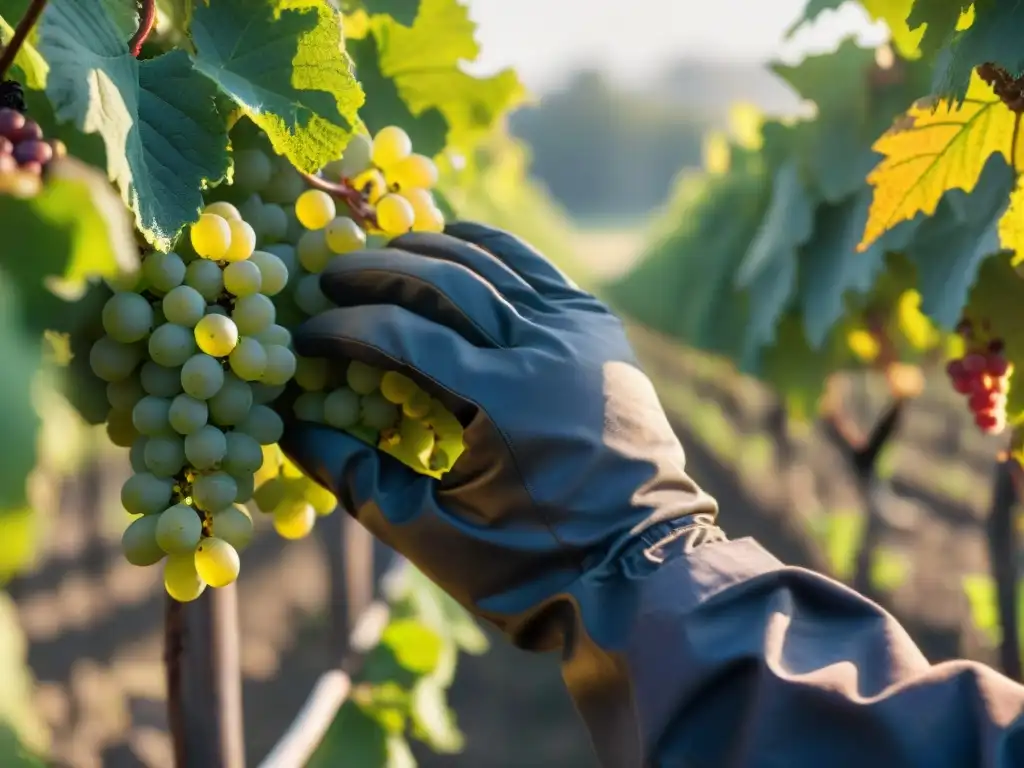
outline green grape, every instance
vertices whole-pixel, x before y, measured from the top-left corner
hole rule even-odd
[[[297,306],[309,316],[315,316],[330,309],[334,306],[322,291],[318,274],[309,274],[301,277],[297,283],[293,299]]]
[[[354,134],[346,146],[338,165],[338,171],[339,181],[343,178],[353,178],[370,167],[373,143],[369,137],[362,134]]]
[[[376,447],[379,440],[379,432],[363,424],[357,424],[346,429],[351,435],[372,446]]]
[[[429,426],[431,426],[440,438],[451,437],[461,437],[463,430],[461,423],[438,401],[432,399],[431,404],[431,408],[425,420]]]
[[[230,314],[227,308],[218,304],[214,304],[206,306],[206,315],[217,315],[223,317],[230,317]]]
[[[139,400],[146,395],[138,376],[130,376],[120,381],[108,383],[106,387],[106,396],[111,407],[116,410],[130,411]]]
[[[403,197],[397,194],[387,194],[379,200],[376,206],[376,214],[378,227],[386,234],[393,236],[401,235],[410,231],[415,221],[415,213],[411,204]]]
[[[251,384],[252,392],[252,402],[259,405],[266,405],[272,403],[284,393],[285,385],[271,386],[261,382],[254,382]]]
[[[108,336],[119,342],[128,344],[142,340],[148,335],[153,323],[153,311],[148,301],[142,296],[136,293],[125,292],[115,294],[103,306],[101,318],[103,327]]]
[[[194,553],[190,552],[179,555],[169,556],[165,561],[163,577],[165,590],[171,598],[181,603],[186,603],[197,599],[205,590],[207,585],[199,576],[195,566]]]
[[[148,285],[157,292],[166,293],[181,284],[185,276],[186,266],[184,262],[178,254],[174,252],[163,253],[154,251],[148,254],[144,259],[142,265],[142,274]]]
[[[221,539],[209,536],[201,541],[195,551],[195,565],[200,578],[215,588],[223,587],[232,583],[237,579],[240,569],[240,561],[238,553],[232,545]]]
[[[273,162],[265,153],[255,149],[243,149],[233,153],[234,166],[232,186],[243,192],[249,193],[263,190],[270,182],[274,172]]]
[[[274,322],[276,314],[273,302],[267,297],[261,294],[255,294],[241,298],[236,301],[231,316],[237,328],[238,333],[245,336],[255,336],[259,334]]]
[[[271,513],[284,501],[286,494],[286,484],[280,477],[276,476],[267,480],[256,489],[253,495],[253,499],[260,511],[267,514]]]
[[[323,423],[325,420],[325,401],[326,397],[323,392],[304,392],[296,398],[293,404],[293,410],[296,418],[302,421],[317,423]]]
[[[245,381],[255,381],[262,376],[267,366],[267,355],[262,345],[255,339],[243,336],[229,357],[229,363],[232,371],[241,379]]]
[[[211,214],[219,216],[226,220],[239,220],[242,218],[238,209],[232,203],[225,201],[217,201],[206,205],[202,211],[203,214]]]
[[[277,204],[268,203],[263,205],[257,220],[259,224],[258,231],[260,243],[268,243],[277,242],[285,239],[288,231],[288,217],[283,208]]]
[[[208,424],[185,437],[184,444],[185,455],[190,464],[196,468],[202,470],[212,469],[222,461],[226,453],[227,444],[224,432],[212,425]]]
[[[260,292],[268,296],[274,296],[278,294],[286,287],[289,275],[287,267],[282,259],[271,253],[264,251],[255,251],[247,263],[255,265],[260,275]]]
[[[253,474],[261,468],[264,460],[262,448],[258,442],[248,434],[233,431],[226,434],[227,450],[222,465],[223,469],[233,475]]]
[[[223,426],[231,426],[240,422],[246,417],[254,402],[253,388],[230,372],[225,377],[224,383],[220,390],[208,402],[210,413],[210,420],[215,424]]]
[[[334,254],[328,246],[325,232],[320,230],[305,232],[297,243],[296,250],[300,265],[309,273],[321,273]]]
[[[159,514],[155,533],[157,543],[162,550],[168,554],[183,554],[194,551],[202,535],[202,521],[196,510],[185,504],[175,504]]]
[[[421,464],[426,466],[434,449],[435,437],[433,431],[422,421],[414,419],[403,418],[399,426],[399,443],[403,450],[413,457]]]
[[[142,349],[138,344],[123,344],[105,335],[95,342],[90,349],[89,358],[90,367],[99,378],[108,383],[121,381],[130,376],[141,359],[143,354]]]
[[[301,500],[288,500],[276,508],[273,513],[273,525],[278,534],[283,538],[289,540],[296,540],[306,537],[312,530],[315,524],[316,513],[312,505]]]
[[[108,437],[113,445],[125,448],[130,447],[139,436],[139,433],[133,424],[130,411],[111,410],[107,416],[106,430]]]
[[[292,351],[283,346],[277,345],[268,345],[264,347],[266,355],[266,366],[260,380],[272,386],[284,385],[294,376],[296,369],[296,357]]]
[[[205,260],[197,260],[188,265],[184,281],[186,285],[199,292],[206,302],[214,302],[219,298],[224,288],[222,270],[216,263]]]
[[[129,451],[129,460],[131,469],[136,473],[143,473],[149,471],[145,461],[145,448],[150,438],[139,436],[131,445]]]
[[[196,344],[203,352],[214,357],[227,357],[235,347],[238,341],[239,329],[233,319],[216,314],[208,314],[202,318],[196,326],[194,334]]]
[[[412,143],[410,137],[402,128],[395,126],[389,126],[380,130],[373,138],[371,153],[371,160],[378,168],[387,169],[409,156],[412,151]]]
[[[428,468],[434,472],[446,472],[451,469],[451,461],[449,456],[443,448],[436,447],[428,462]]]
[[[165,367],[153,361],[148,361],[140,368],[140,382],[145,392],[151,395],[164,398],[172,398],[182,391],[181,377],[182,367]]]
[[[147,395],[136,404],[132,411],[132,423],[141,435],[154,436],[167,433],[170,429],[169,414],[171,401],[166,399]]]
[[[149,339],[148,348],[150,359],[165,368],[174,368],[182,366],[196,351],[196,340],[192,329],[172,323],[167,323],[156,328]]]
[[[308,189],[299,196],[295,203],[295,212],[300,222],[307,230],[320,230],[333,220],[337,213],[334,199],[324,191],[316,189]]]
[[[189,435],[207,424],[208,417],[208,407],[205,401],[194,398],[187,394],[179,394],[171,403],[168,417],[171,427],[178,433],[182,435]]]
[[[287,161],[283,161],[275,172],[269,182],[262,190],[262,195],[265,201],[282,205],[292,205],[305,189],[306,185],[305,181]]]
[[[427,416],[431,409],[432,405],[431,398],[422,389],[417,389],[409,398],[402,403],[402,410],[404,415],[416,419],[421,419]]]
[[[354,391],[346,387],[334,390],[326,397],[323,406],[324,419],[328,425],[341,429],[347,429],[357,424],[360,418],[360,398]]]
[[[228,265],[224,270],[224,282],[226,290],[237,297],[242,297],[260,292],[262,281],[261,273],[258,266],[248,261],[240,261]]]
[[[141,285],[143,276],[140,268],[134,268],[129,270],[120,272],[116,275],[112,277],[104,278],[103,281],[108,288],[114,293],[123,292],[139,292],[142,287]]]
[[[229,221],[215,214],[201,214],[199,220],[192,225],[190,232],[190,241],[193,248],[200,257],[215,261],[222,260],[230,247],[232,238],[232,231]]]
[[[438,180],[438,170],[433,160],[423,155],[414,153],[406,157],[387,169],[386,176],[389,186],[396,186],[402,191],[413,189],[428,189],[434,187]]]
[[[185,393],[199,400],[208,400],[217,394],[224,384],[225,374],[221,363],[216,358],[204,353],[199,353],[189,358],[181,369],[180,379],[182,388]]]
[[[255,230],[244,220],[231,220],[229,224],[231,235],[230,245],[222,258],[228,262],[240,262],[248,259],[255,249],[257,240]]]
[[[296,243],[304,232],[306,231],[295,214],[294,205],[282,206],[288,219],[288,228],[285,239],[289,243]]]
[[[230,505],[234,500],[237,493],[237,483],[231,475],[225,472],[218,471],[200,475],[193,481],[193,500],[198,508],[207,512],[212,512]]]
[[[255,222],[262,213],[265,204],[260,195],[255,193],[248,196],[239,206],[240,216],[241,220]]]
[[[289,243],[277,243],[266,246],[263,251],[279,258],[287,269],[290,281],[293,274],[298,271],[298,262],[297,253],[295,247]],[[264,282],[268,277],[264,275]]]
[[[284,326],[277,324],[272,324],[256,338],[265,346],[270,345],[275,345],[289,347],[292,341],[291,334]]]
[[[144,450],[144,459],[146,467],[151,473],[160,477],[172,477],[181,471],[185,464],[186,460],[183,440],[178,435],[164,435],[146,439]]]
[[[162,307],[166,321],[185,327],[193,328],[205,314],[206,302],[203,296],[195,289],[187,285],[180,285],[168,292],[162,300]]]
[[[380,431],[391,427],[397,422],[399,415],[399,409],[392,403],[388,401],[378,392],[373,392],[361,398],[361,423],[370,428]]]
[[[325,516],[331,514],[337,506],[337,499],[330,491],[311,481],[306,488],[303,495],[304,499],[311,505],[318,516]]]
[[[242,505],[252,498],[255,486],[255,478],[253,474],[242,474],[238,475],[233,475],[238,489],[234,501]]]
[[[134,515],[151,515],[159,513],[168,507],[173,490],[173,483],[170,479],[159,477],[147,472],[132,475],[123,485],[120,494],[121,502],[126,511]]]
[[[332,254],[345,254],[362,249],[366,244],[366,233],[353,219],[340,215],[330,222],[324,230],[324,239],[327,247]]]
[[[408,200],[414,211],[413,231],[422,232],[433,232],[438,233],[443,232],[445,224],[443,213],[438,209],[432,196],[428,191],[421,189],[408,189],[401,194]]]
[[[349,387],[360,395],[368,395],[378,389],[382,380],[383,372],[379,369],[357,360],[352,360],[349,364],[346,371],[346,380]]]
[[[252,519],[246,508],[235,505],[231,505],[212,514],[212,532],[214,536],[229,543],[238,551],[244,550],[252,540],[254,533],[254,528]]]
[[[249,435],[262,445],[270,445],[279,441],[284,433],[284,425],[280,416],[273,410],[265,405],[254,405],[243,420],[236,425],[236,430]]]
[[[400,373],[393,371],[388,371],[383,374],[380,382],[380,389],[383,396],[391,402],[400,405],[407,401],[418,389],[417,385],[412,380]]]
[[[156,513],[135,519],[124,531],[121,542],[123,555],[129,563],[136,566],[151,566],[162,560],[165,554],[156,541],[156,529],[160,518]]]
[[[294,376],[295,382],[305,391],[319,391],[325,389],[327,384],[329,365],[327,360],[322,358],[314,358],[298,357],[296,363],[296,370]]]

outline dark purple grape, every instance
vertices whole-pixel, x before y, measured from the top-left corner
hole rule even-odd
[[[22,129],[27,122],[25,117],[21,113],[9,108],[2,108],[0,111],[0,136],[11,137],[13,133]]]
[[[42,164],[34,160],[30,160],[30,161],[20,164],[20,170],[24,173],[31,175],[40,175],[42,171]]]
[[[28,163],[33,161],[43,165],[49,162],[53,156],[53,149],[47,142],[39,140],[28,140],[17,144],[14,148],[13,154],[16,160],[23,166]]]
[[[7,138],[3,136],[0,136],[0,155],[11,155],[13,152],[14,146],[12,142]]]
[[[8,175],[17,171],[18,167],[17,161],[9,154],[0,155],[0,176]]]
[[[33,121],[28,120],[22,127],[6,134],[16,145],[22,142],[33,140],[41,140],[43,136],[42,130],[38,124]]]

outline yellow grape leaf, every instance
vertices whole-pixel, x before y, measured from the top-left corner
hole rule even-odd
[[[999,233],[1000,245],[1006,250],[1015,253],[1012,262],[1015,266],[1024,260],[1024,175],[1018,175],[1016,186],[1010,197],[1010,204],[999,222]]]
[[[866,179],[875,189],[864,234],[857,251],[863,252],[888,229],[921,213],[932,215],[945,192],[952,189],[972,191],[988,158],[998,152],[1019,171],[1024,161],[1021,151],[1024,140],[1015,130],[1018,117],[1006,107],[987,84],[974,73],[963,104],[958,107],[952,102],[942,101],[933,109],[928,105],[914,105],[895,127],[877,141],[873,148],[885,157]]]

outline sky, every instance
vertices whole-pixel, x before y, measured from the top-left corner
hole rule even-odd
[[[858,4],[849,3],[835,12],[825,12],[814,25],[798,34],[790,44],[781,43],[785,31],[798,17],[806,0],[467,0],[471,15],[477,23],[482,55],[470,69],[482,75],[513,65],[530,88],[538,93],[556,85],[576,67],[597,65],[624,83],[635,82],[667,62],[690,57],[765,60],[778,56],[792,60],[805,53],[830,51],[844,36],[855,32],[863,42],[879,42],[885,37],[880,26],[872,25]]]

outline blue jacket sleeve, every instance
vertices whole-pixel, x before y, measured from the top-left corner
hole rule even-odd
[[[1024,741],[1019,716],[1024,709],[1024,688],[981,664],[963,661],[931,665],[897,621],[873,602],[832,580],[801,568],[784,566],[751,539],[709,543],[667,561],[633,581],[630,618],[613,657],[627,683],[631,725],[644,758],[609,756],[611,718],[598,725],[599,697],[574,685],[572,653],[566,657],[566,680],[593,735],[604,765],[640,764],[665,768],[1002,768],[1024,765]]]

